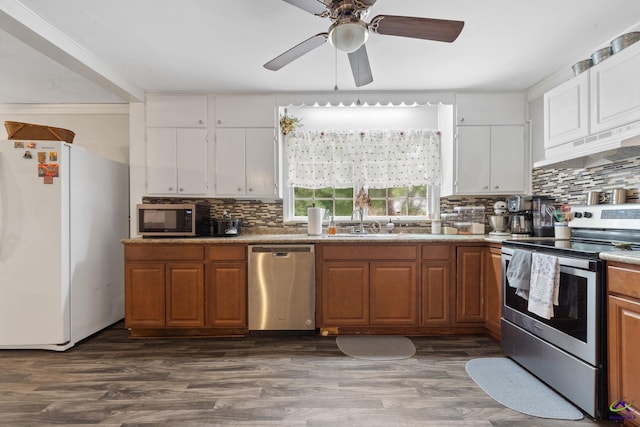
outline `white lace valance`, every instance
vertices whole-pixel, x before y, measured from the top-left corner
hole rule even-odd
[[[417,185],[440,185],[441,172],[440,155],[440,136],[438,132],[430,130],[400,130],[366,131],[355,130],[351,131],[300,131],[287,135],[285,145],[288,164],[288,184],[295,187],[312,188],[363,186],[369,188],[384,188]]]

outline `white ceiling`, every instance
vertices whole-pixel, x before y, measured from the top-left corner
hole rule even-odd
[[[139,97],[146,91],[213,92],[265,92],[332,91],[337,81],[340,90],[353,91],[355,87],[346,54],[338,53],[327,43],[276,72],[265,70],[263,64],[312,35],[327,31],[330,21],[310,14],[281,0],[120,0],[98,1],[76,0],[0,0],[0,103],[123,103]],[[558,72],[569,73],[571,64],[583,59],[618,35],[637,28],[640,23],[640,0],[377,0],[367,20],[379,14],[388,14],[462,20],[465,26],[459,38],[452,44],[372,34],[366,44],[375,82],[359,89],[363,91],[449,91],[526,90],[548,76]]]

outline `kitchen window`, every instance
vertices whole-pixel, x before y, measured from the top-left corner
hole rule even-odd
[[[321,131],[295,132],[285,137],[285,167],[288,184],[284,202],[286,220],[306,220],[306,209],[314,205],[325,208],[339,219],[350,218],[358,192],[362,188],[366,188],[371,203],[367,215],[371,219],[389,217],[416,219],[428,219],[427,203],[429,186],[440,184],[440,132],[428,130],[398,130],[366,131],[354,130],[350,131]]]

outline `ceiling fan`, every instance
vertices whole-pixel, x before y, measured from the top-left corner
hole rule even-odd
[[[363,21],[369,13],[369,9],[377,0],[282,0],[321,18],[328,18],[333,22],[327,32],[317,34],[309,38],[266,63],[264,67],[270,70],[276,71],[298,58],[323,44],[328,40],[336,49],[347,53],[354,78],[357,87],[367,85],[373,81],[372,75],[365,44],[370,33],[399,36],[446,42],[452,42],[458,37],[464,26],[464,21],[459,21],[389,15],[377,15],[368,23]]]

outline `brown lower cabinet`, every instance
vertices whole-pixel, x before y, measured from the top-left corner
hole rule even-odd
[[[627,410],[622,410],[611,415],[624,421],[624,425],[640,426],[640,366],[637,361],[640,349],[640,266],[614,262],[607,262],[608,307],[608,330],[609,402],[622,401],[630,405]]]
[[[422,245],[421,250],[420,306],[420,326],[433,327],[447,327],[453,323],[452,314],[455,308],[453,296],[455,292],[455,245]]]
[[[501,308],[502,304],[501,289],[501,245],[492,245],[484,249],[484,266],[483,277],[485,316],[485,326],[492,337],[500,341],[501,334]]]
[[[456,301],[456,314],[455,318],[457,323],[480,323],[484,324],[485,320],[484,303],[485,298],[483,286],[483,258],[484,247],[480,246],[461,246],[457,248],[456,269],[457,273],[456,288],[457,292]]]
[[[246,277],[246,245],[220,245],[214,249],[211,245],[181,244],[136,244],[125,245],[125,326],[135,336],[172,335],[212,335],[220,332],[229,333],[234,327],[241,332],[247,326],[246,305],[247,282]]]

